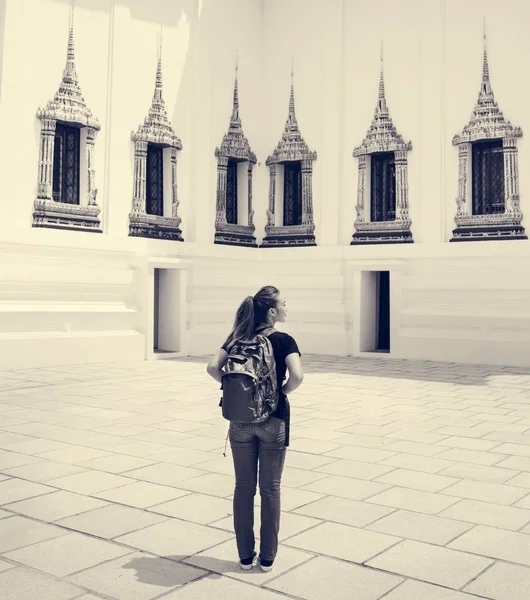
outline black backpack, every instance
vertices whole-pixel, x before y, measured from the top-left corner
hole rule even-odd
[[[272,345],[267,336],[275,332],[274,328],[267,328],[257,333],[251,340],[236,340],[230,347],[228,357],[222,369],[222,388],[223,394],[221,402],[223,417],[230,421],[244,423],[260,423],[266,421],[277,408],[279,399],[275,360]]]

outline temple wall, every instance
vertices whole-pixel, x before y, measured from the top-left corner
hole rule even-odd
[[[76,0],[75,23],[76,66],[86,102],[103,126],[96,141],[96,175],[103,234],[32,228],[32,208],[36,196],[40,123],[34,114],[55,94],[65,61],[69,13],[68,0],[0,0],[0,180],[3,184],[0,202],[0,369],[153,357],[153,269],[173,269],[179,354],[209,354],[221,344],[242,298],[266,283],[279,286],[290,307],[285,329],[297,337],[303,353],[364,355],[362,340],[372,313],[363,308],[369,293],[364,272],[391,271],[391,357],[479,363],[530,365],[530,241],[449,243],[456,210],[458,155],[450,140],[467,123],[479,90],[482,62],[482,16],[486,16],[490,71],[494,93],[505,116],[530,136],[526,68],[530,58],[530,44],[524,26],[530,13],[526,0],[484,1],[479,5],[452,0],[255,0],[151,0]],[[240,112],[244,130],[258,159],[253,178],[256,237],[262,241],[268,200],[268,170],[264,163],[280,138],[287,115],[292,56],[298,124],[309,147],[319,153],[313,167],[313,201],[317,248],[249,249],[214,245],[216,166],[214,151],[229,126],[236,51],[239,55]],[[357,160],[352,157],[353,147],[360,144],[371,122],[378,92],[380,39],[384,39],[386,98],[396,128],[413,146],[408,163],[409,197],[414,244],[351,247],[357,188]],[[184,243],[132,238],[127,235],[133,188],[133,145],[129,138],[147,114],[153,93],[160,23],[163,27],[164,96],[169,117],[184,146],[178,157],[178,188]],[[526,228],[530,211],[530,151],[524,137],[518,141],[521,203]]]

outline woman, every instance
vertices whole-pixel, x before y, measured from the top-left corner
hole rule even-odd
[[[299,349],[294,339],[286,333],[275,331],[268,336],[272,346],[276,365],[279,399],[277,408],[264,423],[254,424],[230,422],[229,435],[236,480],[233,503],[234,525],[241,568],[249,571],[256,562],[254,527],[254,498],[256,491],[259,462],[259,483],[261,499],[261,518],[259,563],[262,571],[270,571],[277,553],[280,518],[280,483],[284,464],[286,448],[289,444],[289,404],[286,395],[299,387],[303,380],[303,374]],[[261,330],[286,320],[286,303],[281,299],[279,290],[271,285],[259,290],[254,297],[248,296],[238,308],[233,328],[226,341],[207,366],[207,371],[217,382],[222,382],[222,368],[228,356],[231,344],[238,339],[251,339]],[[287,369],[289,373],[288,381],[283,385]]]

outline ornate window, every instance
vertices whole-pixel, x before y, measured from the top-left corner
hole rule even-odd
[[[162,66],[160,56],[158,61],[154,94],[152,103],[144,123],[131,135],[135,151],[133,204],[129,219],[129,235],[133,236],[183,241],[182,232],[180,228],[181,219],[178,215],[177,178],[177,151],[182,149],[181,141],[175,133],[168,118],[163,97]],[[170,182],[171,196],[168,200],[165,195],[166,179]]]
[[[269,204],[267,215],[266,235],[261,247],[288,246],[316,246],[314,232],[312,187],[312,163],[317,157],[317,153],[310,150],[302,136],[297,121],[295,111],[293,76],[291,72],[291,86],[288,116],[282,137],[272,155],[268,157],[266,163],[270,171]],[[283,172],[284,180],[283,193],[283,224],[276,224],[276,181],[278,168]]]
[[[88,109],[80,88],[75,66],[74,37],[72,27],[69,34],[66,64],[58,91],[44,109],[38,109],[37,116],[41,122],[38,191],[37,198],[34,204],[33,227],[41,227],[101,232],[99,215],[100,209],[96,202],[97,192],[95,185],[94,156],[94,146],[97,133],[100,129],[99,122]]]
[[[256,240],[254,235],[255,227],[253,222],[254,212],[252,205],[252,182],[253,168],[256,163],[256,156],[252,151],[248,141],[243,132],[239,111],[238,70],[236,65],[236,75],[234,87],[232,112],[228,131],[224,136],[220,147],[215,149],[215,155],[218,159],[217,170],[217,188],[215,234],[214,243],[218,244],[257,247]],[[247,190],[247,211],[239,204]]]
[[[408,188],[408,169],[407,154],[412,148],[411,143],[403,140],[402,136],[398,134],[389,114],[385,94],[383,64],[381,56],[381,66],[378,99],[372,123],[364,140],[353,152],[353,156],[358,158],[358,182],[355,229],[351,245],[390,243],[413,243],[409,213]],[[369,176],[368,186],[366,180],[368,170]]]
[[[522,137],[522,131],[505,119],[495,100],[490,81],[485,35],[481,88],[470,120],[461,133],[453,137],[453,145],[458,147],[459,161],[459,180],[455,226],[451,242],[493,239],[528,239],[521,224],[523,215],[520,209],[517,144],[517,138]]]

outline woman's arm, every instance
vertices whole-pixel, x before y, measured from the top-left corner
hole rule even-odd
[[[304,376],[300,356],[297,352],[295,352],[288,355],[285,360],[289,375],[288,381],[283,385],[282,390],[285,395],[289,394],[298,388],[303,381]]]
[[[220,349],[212,358],[208,364],[206,370],[209,375],[213,378],[220,383],[222,383],[222,370],[221,372],[222,367],[226,361],[228,354],[224,349]]]

